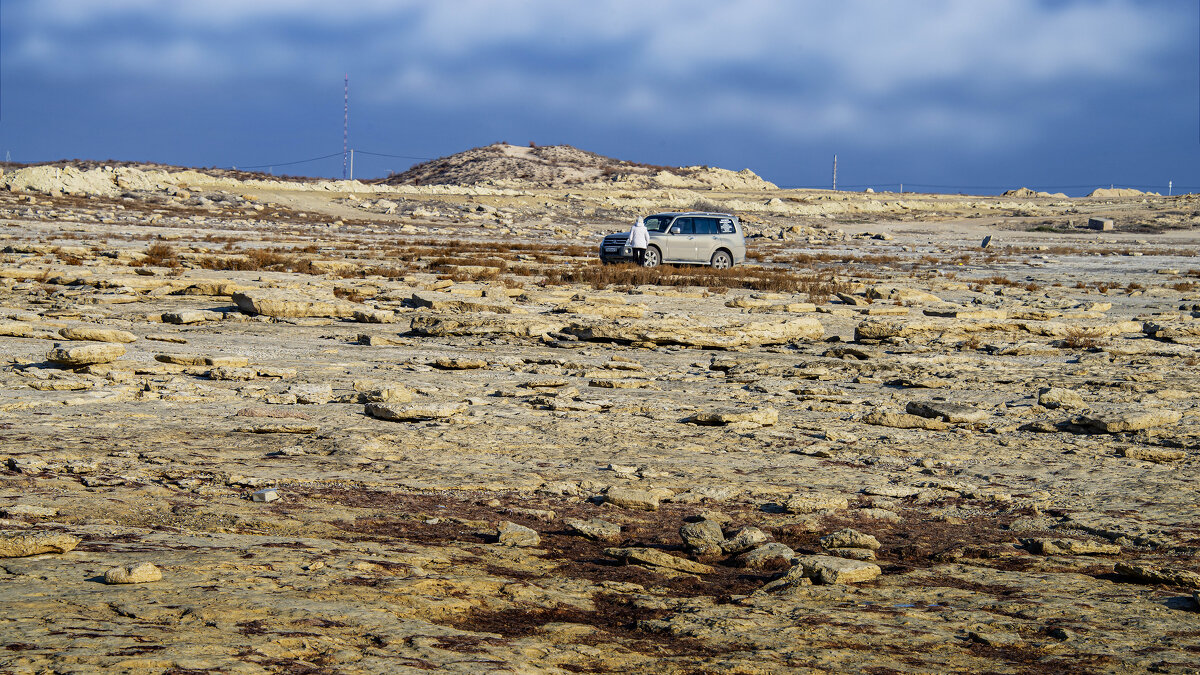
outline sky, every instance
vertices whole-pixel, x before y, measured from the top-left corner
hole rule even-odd
[[[280,174],[343,177],[344,78],[349,75],[349,147],[355,149],[354,177],[381,177],[421,161],[492,143],[568,145],[621,159],[654,164],[747,168],[784,187],[831,187],[834,155],[839,188],[988,194],[1019,186],[1078,194],[1109,184],[1159,191],[1200,191],[1200,2],[1183,0],[365,0],[4,0],[0,5],[0,150],[13,162],[91,159],[242,168]]]

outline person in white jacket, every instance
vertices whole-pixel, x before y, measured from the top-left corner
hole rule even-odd
[[[645,262],[645,255],[649,240],[648,231],[645,226],[643,218],[639,217],[629,232],[627,245],[631,247],[634,255],[634,263],[640,266],[644,266]]]

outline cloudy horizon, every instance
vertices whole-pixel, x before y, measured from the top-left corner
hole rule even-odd
[[[337,6],[314,0],[167,2],[160,0],[6,0],[0,11],[0,142],[13,161],[33,162],[72,158],[252,168],[333,178],[342,176],[343,76],[351,77],[349,146],[356,148],[356,177],[382,176],[420,161],[495,142],[565,144],[617,158],[647,163],[748,168],[786,187],[829,187],[833,154],[839,155],[839,187],[984,192],[1023,186],[1076,193],[1103,185],[1200,191],[1200,14],[1194,1],[959,0],[810,2],[754,0],[744,2],[607,0],[584,4],[540,0],[423,2],[367,0]]]

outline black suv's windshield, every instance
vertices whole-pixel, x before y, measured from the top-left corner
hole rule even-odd
[[[664,216],[652,216],[644,219],[644,223],[648,231],[653,232],[666,232],[667,228],[672,220],[672,217]]]

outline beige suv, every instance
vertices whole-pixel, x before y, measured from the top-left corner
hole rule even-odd
[[[646,250],[645,265],[650,268],[665,263],[704,264],[722,270],[744,262],[746,249],[743,232],[738,218],[730,214],[706,212],[667,212],[645,217],[644,222],[649,232],[649,245]],[[626,262],[632,259],[632,250],[627,246],[628,232],[607,235],[601,243],[600,256],[603,263]]]

